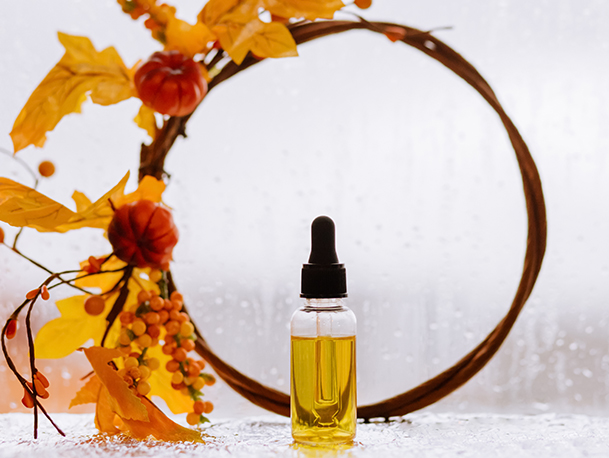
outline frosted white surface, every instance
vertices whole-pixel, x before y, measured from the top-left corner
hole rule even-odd
[[[123,437],[109,437],[96,433],[91,415],[56,414],[55,418],[65,428],[66,438],[58,436],[45,420],[38,440],[33,440],[31,434],[32,417],[24,414],[0,415],[0,455],[4,458],[20,458],[38,455],[47,458],[79,458],[83,456],[104,458],[125,457],[149,457],[162,458],[183,455],[205,457],[257,458],[270,457],[312,458],[316,457],[385,458],[399,457],[434,458],[454,457],[479,458],[524,458],[529,457],[546,458],[606,457],[609,453],[609,418],[599,418],[580,415],[564,415],[546,414],[534,416],[481,414],[411,414],[404,419],[387,423],[358,424],[357,438],[351,446],[323,447],[310,447],[294,444],[291,438],[289,421],[280,417],[270,416],[221,421],[204,429],[206,444],[182,443],[170,444],[152,440],[140,441]]]
[[[512,151],[495,115],[467,85],[417,51],[366,32],[353,32],[303,46],[297,59],[268,60],[216,88],[189,122],[187,139],[178,139],[165,167],[172,177],[164,200],[173,207],[182,238],[175,251],[174,274],[198,325],[214,350],[231,364],[264,383],[285,391],[289,390],[287,322],[299,303],[299,268],[308,256],[309,223],[324,212],[336,220],[338,253],[348,270],[349,304],[358,317],[358,394],[361,404],[375,402],[411,388],[456,362],[492,329],[509,306],[521,272],[526,232],[521,185]],[[435,34],[471,61],[490,83],[527,142],[540,169],[548,205],[549,237],[547,256],[536,288],[507,342],[487,368],[434,410],[527,413],[561,412],[609,415],[609,129],[609,3],[605,0],[432,0],[428,1],[374,0],[373,8],[359,13],[369,19],[398,22],[424,29],[452,26]],[[114,45],[129,67],[159,48],[142,25],[122,14],[116,0],[39,0],[30,8],[19,2],[2,2],[0,18],[0,146],[11,149],[8,132],[30,93],[63,54],[56,31],[89,36],[98,49]],[[41,183],[40,190],[67,205],[75,188],[97,199],[130,169],[135,177],[140,143],[148,139],[132,121],[140,105],[133,99],[109,108],[83,103],[83,114],[67,116],[51,134],[43,151],[30,147],[18,155],[34,169],[42,159],[53,159],[57,175]],[[107,253],[110,247],[99,231],[88,230],[59,236],[25,232],[21,249],[55,270],[74,267],[89,256]],[[27,291],[38,285],[45,275],[0,246],[0,318],[5,319]],[[41,365],[55,389],[46,405],[53,410],[67,409],[69,397],[58,403],[58,388],[74,394],[80,377],[90,370],[81,354],[59,361],[44,361]],[[255,410],[220,382],[209,393],[221,418]],[[30,176],[11,158],[0,155],[0,174],[30,184]],[[193,21],[202,1],[173,0],[182,18]],[[35,327],[58,315],[52,304],[35,311]],[[0,400],[0,412],[19,410],[19,397]],[[0,385],[17,385],[4,364],[0,364]],[[53,290],[53,300],[71,294]],[[25,343],[21,335],[13,343],[15,349]],[[27,372],[23,353],[16,361]],[[9,237],[15,232],[3,225]]]

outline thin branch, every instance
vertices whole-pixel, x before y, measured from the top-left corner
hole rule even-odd
[[[129,278],[131,277],[133,270],[133,266],[127,266],[124,273],[123,277],[121,278],[121,282],[125,281],[124,282],[119,295],[114,304],[112,308],[106,318],[107,323],[105,331],[101,341],[101,346],[103,347],[109,331],[117,317],[122,310],[127,298],[129,294]]]

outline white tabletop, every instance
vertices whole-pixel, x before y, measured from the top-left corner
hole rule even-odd
[[[280,457],[308,458],[333,456],[354,458],[363,457],[479,457],[483,458],[514,457],[609,457],[609,418],[570,415],[546,414],[533,416],[485,414],[415,413],[396,421],[359,424],[355,444],[336,448],[318,447],[305,447],[293,444],[290,434],[289,420],[278,416],[267,416],[222,420],[203,428],[206,442],[202,444],[188,443],[164,443],[153,440],[139,441],[122,436],[112,437],[97,434],[91,414],[55,414],[54,419],[68,435],[64,438],[59,436],[45,419],[41,420],[40,436],[38,440],[32,439],[32,418],[29,414],[0,414],[0,458],[36,456],[51,458],[118,457],[173,457],[184,453],[199,457],[229,457],[233,458]]]

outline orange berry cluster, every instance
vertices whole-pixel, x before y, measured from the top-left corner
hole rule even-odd
[[[34,375],[33,380],[36,391],[37,396],[43,399],[47,399],[50,395],[46,389],[50,386],[48,379],[38,370]],[[34,404],[34,401],[29,391],[24,388],[24,396],[22,399],[22,404],[27,408],[33,408]],[[33,387],[32,382],[25,382],[29,388],[33,393]]]
[[[131,16],[135,20],[137,19],[147,12],[146,4],[142,4],[136,0],[118,0],[119,5],[120,4],[123,11]]]
[[[158,368],[159,361],[155,358],[144,359],[147,349],[159,345],[159,339],[164,330],[162,352],[173,357],[166,365],[166,370],[172,374],[172,387],[194,400],[193,410],[186,418],[191,426],[208,420],[201,415],[213,411],[213,403],[198,400],[203,396],[201,389],[206,385],[212,385],[216,382],[213,376],[202,372],[205,366],[205,362],[188,357],[188,353],[195,349],[195,340],[194,327],[188,315],[182,311],[183,305],[183,296],[175,290],[167,300],[152,291],[140,290],[137,299],[138,304],[135,311],[124,311],[119,314],[121,326],[118,342],[119,346],[125,353],[124,368],[119,371],[120,376],[142,396],[150,392],[150,385],[146,380],[150,375],[150,371]],[[150,273],[150,279],[155,281],[155,270]],[[133,352],[133,345],[137,347]]]
[[[194,327],[187,314],[181,312],[183,298],[179,292],[173,292],[169,300],[174,304],[174,308],[170,313],[170,320],[165,324],[166,333],[162,349],[163,353],[173,358],[165,364],[167,371],[173,374],[171,383],[173,389],[181,391],[183,395],[191,397],[195,401],[193,405],[193,411],[187,415],[187,422],[192,426],[208,420],[202,415],[213,412],[213,403],[199,400],[204,395],[201,391],[206,384],[210,386],[215,383],[215,379],[212,375],[202,372],[205,367],[204,361],[188,357],[188,353],[195,349],[195,340]]]
[[[176,12],[176,8],[167,4],[156,5],[156,0],[117,0],[124,12],[130,15],[133,19],[137,19],[146,13],[149,17],[144,22],[145,27],[149,29],[152,33],[153,38],[165,44],[165,30],[169,21],[170,17],[174,17]]]
[[[123,378],[127,385],[139,394],[145,396],[149,394],[151,390],[151,386],[148,380],[152,371],[158,369],[160,366],[160,361],[156,358],[145,358],[145,351],[140,352],[130,352],[124,359],[124,367],[118,371],[118,375]]]

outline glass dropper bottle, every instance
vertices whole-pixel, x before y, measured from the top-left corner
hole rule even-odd
[[[303,265],[302,272],[301,297],[305,299],[304,305],[294,313],[291,322],[291,411],[292,433],[294,440],[301,443],[316,444],[323,443],[334,444],[351,442],[355,436],[357,416],[356,399],[356,363],[355,352],[356,322],[355,315],[343,302],[347,295],[345,266],[339,263],[335,248],[335,224],[328,216],[320,216],[313,221],[311,228],[312,244],[309,262]]]

